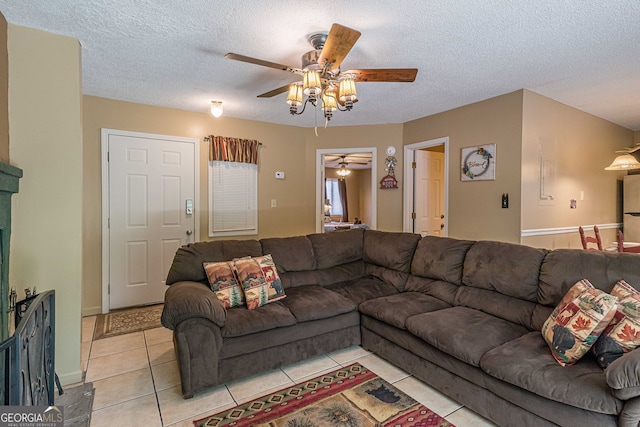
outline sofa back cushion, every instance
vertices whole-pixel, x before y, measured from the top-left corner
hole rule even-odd
[[[262,255],[262,248],[260,244],[257,240],[226,240],[218,241],[200,242],[189,244],[178,249],[175,255],[165,283],[169,285],[179,281],[194,281],[208,283],[206,274],[203,265],[204,262],[230,261],[234,258],[238,258],[246,256],[254,257]]]
[[[315,260],[311,241],[305,236],[295,236],[297,237],[271,238],[260,239],[263,254],[271,254],[274,262],[276,265],[279,273],[294,271],[303,271],[315,269]]]
[[[477,309],[533,330],[532,317],[537,305],[538,283],[538,276],[541,264],[548,251],[517,244],[492,241],[478,241],[468,251],[464,261],[462,281],[463,285],[458,288],[455,300],[455,304]]]
[[[533,317],[534,328],[540,330],[553,309],[573,285],[582,279],[586,279],[595,287],[609,293],[619,280],[624,280],[637,289],[640,287],[640,259],[638,254],[600,251],[588,251],[577,249],[557,249],[548,253],[543,262],[540,269],[538,294],[537,299],[538,304]]]
[[[416,249],[411,266],[411,274],[420,277],[448,282],[460,286],[462,282],[463,266],[466,254],[475,242],[468,240],[461,240],[450,238],[431,236],[425,236],[419,242]]]
[[[540,267],[548,251],[517,244],[492,241],[481,241],[475,243],[468,251],[464,262],[462,283],[467,286],[494,291],[516,298],[533,302],[537,302],[538,292],[538,282]]]
[[[315,269],[324,269],[361,260],[363,248],[363,239],[364,229],[341,230],[333,232],[313,234],[307,236],[311,243],[315,257]]]
[[[366,264],[365,275],[374,277],[391,284],[400,291],[404,290],[409,275],[411,263],[417,244],[420,239],[420,235],[411,233],[391,232],[384,232],[373,230],[365,230],[364,237],[363,259]]]

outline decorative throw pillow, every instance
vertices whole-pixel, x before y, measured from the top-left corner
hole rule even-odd
[[[204,262],[203,265],[211,288],[217,297],[222,303],[225,308],[230,308],[243,305],[245,301],[243,291],[237,279],[234,263],[227,261],[222,262]]]
[[[598,362],[602,368],[605,368],[611,363],[625,353],[630,351],[640,346],[640,292],[624,281],[620,280],[616,284],[610,294],[618,298],[615,313],[612,319],[592,348]]]
[[[238,276],[239,281],[243,289],[248,309],[254,309],[269,303],[286,297],[282,283],[278,275],[277,270],[271,255],[267,255],[248,259],[240,259],[234,260]]]
[[[609,323],[615,313],[615,307],[617,298],[596,288],[587,280],[581,280],[572,287],[562,299],[542,327],[542,334],[550,348],[553,356],[560,365],[564,366],[574,364],[588,351]]]

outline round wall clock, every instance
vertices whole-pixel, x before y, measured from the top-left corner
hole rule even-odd
[[[386,149],[386,154],[389,156],[393,156],[396,152],[396,150],[394,146],[388,146]]]

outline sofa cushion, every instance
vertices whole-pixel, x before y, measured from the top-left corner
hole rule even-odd
[[[464,260],[467,252],[474,243],[473,241],[433,236],[425,236],[418,243],[411,265],[411,274],[417,276],[447,282],[458,285],[461,285]]]
[[[431,345],[448,354],[473,366],[479,366],[482,356],[488,351],[525,334],[529,331],[523,327],[479,311],[465,307],[452,307],[433,312],[416,315],[406,319],[406,328],[412,333]]]
[[[624,280],[628,283],[640,283],[640,265],[637,254],[629,253],[609,253],[605,251],[588,251],[577,249],[556,249],[547,254],[541,266],[539,277],[539,288],[538,303],[552,307],[556,306],[569,289],[578,281],[586,278],[597,288],[609,293],[617,281]]]
[[[359,228],[337,232],[311,234],[307,236],[311,242],[314,252],[317,269],[324,269],[357,261],[362,259],[363,241],[364,230]]]
[[[575,363],[588,351],[611,320],[614,314],[617,298],[595,288],[587,279],[578,282],[570,289],[553,311],[543,326],[541,332],[557,362],[563,366]]]
[[[311,241],[305,236],[295,236],[297,237],[273,238],[267,238],[259,240],[262,246],[262,253],[271,255],[280,273],[294,271],[300,271],[313,270],[315,267],[315,260]]]
[[[207,280],[203,265],[204,262],[211,262],[226,261],[245,256],[258,256],[262,255],[262,249],[260,243],[256,240],[226,240],[222,241],[211,241],[194,243],[183,246],[177,250],[167,277],[166,284],[169,285],[179,281],[196,281],[201,282]]]
[[[290,289],[287,293],[287,297],[282,302],[296,318],[297,322],[303,322],[336,316],[345,313],[356,310],[356,306],[354,302],[347,298],[335,292],[317,285],[311,285],[309,286],[302,286]]]
[[[203,266],[212,290],[216,296],[222,303],[225,308],[229,308],[239,306],[245,303],[244,293],[242,288],[237,279],[237,275],[235,270],[234,263],[230,261],[224,261],[222,262],[204,262]]]
[[[364,235],[363,260],[367,263],[376,265],[401,272],[409,273],[412,259],[417,245],[421,235],[411,233],[391,232],[385,232],[373,230],[367,230]]]
[[[269,254],[264,256],[249,258],[241,258],[234,260],[239,282],[241,283],[245,296],[247,308],[251,310],[271,302],[279,300],[286,297],[286,295],[272,258]]]
[[[495,291],[505,295],[537,303],[538,287],[538,276],[542,262],[548,251],[517,244],[491,241],[481,241],[474,244],[468,251],[464,261],[464,271],[462,281],[467,286]]]
[[[547,345],[540,332],[534,331],[488,351],[481,359],[481,368],[491,376],[524,389],[540,396],[590,411],[594,411],[609,414],[618,414],[622,408],[622,403],[611,394],[601,370],[592,357],[587,357],[569,368],[560,366],[550,354]]]
[[[340,294],[351,300],[358,306],[364,301],[380,297],[397,294],[398,290],[394,286],[374,278],[365,277],[364,278],[337,283],[326,286],[327,288]]]
[[[224,338],[242,336],[286,326],[290,326],[296,324],[296,319],[286,306],[279,301],[274,303],[265,305],[252,310],[248,310],[243,307],[238,307],[227,310],[226,323],[221,329],[221,333]]]
[[[424,294],[412,292],[403,292],[403,293],[377,298],[362,302],[358,308],[361,313],[401,329],[406,329],[405,323],[407,318],[419,314],[452,307],[444,301]]]
[[[605,368],[612,362],[624,354],[640,346],[640,293],[630,285],[623,280],[616,284],[611,292],[612,295],[618,298],[613,318],[609,324],[602,333],[592,348],[593,353],[601,367]]]

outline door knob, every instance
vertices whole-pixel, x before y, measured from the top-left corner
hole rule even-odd
[[[189,236],[193,233],[193,231],[189,229],[189,230],[186,231],[186,235],[190,235]]]
[[[443,222],[440,226],[441,229],[444,229],[444,225]]]
[[[446,218],[445,217],[444,214],[441,214],[440,217],[442,219]]]

